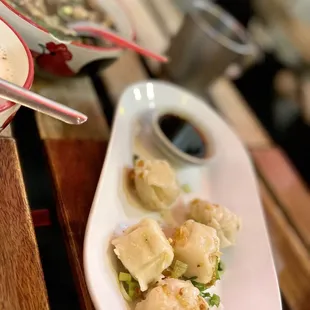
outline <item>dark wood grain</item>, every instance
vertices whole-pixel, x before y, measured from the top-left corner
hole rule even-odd
[[[43,310],[49,308],[47,294],[37,246],[30,213],[22,177],[18,156],[14,139],[6,138],[0,138],[0,245],[0,309],[17,310]]]
[[[259,180],[260,189],[270,236],[272,243],[272,248],[277,270],[281,290],[285,297],[287,302],[292,310],[309,310],[310,280],[310,255],[306,248],[287,218],[274,198],[273,193],[269,190],[264,181]]]
[[[81,307],[84,309],[93,309],[92,303],[85,282],[83,267],[83,246],[84,234],[89,213],[104,160],[107,143],[104,142],[79,140],[50,140],[46,139],[45,144],[51,169],[55,184],[58,203],[57,211],[59,220],[65,234],[69,257],[79,295]]]
[[[287,157],[281,149],[277,147],[273,147],[265,149],[260,149],[252,150],[252,155],[259,172],[281,205],[285,213],[307,247],[310,251],[310,194],[306,186],[302,181],[300,176]]]

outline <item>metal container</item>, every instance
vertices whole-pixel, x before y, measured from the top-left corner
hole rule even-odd
[[[167,53],[171,61],[163,67],[164,73],[177,83],[197,93],[203,93],[207,85],[223,74],[230,64],[238,64],[242,67],[245,58],[254,56],[256,52],[256,48],[252,43],[243,27],[231,16],[218,6],[204,1],[196,1],[188,3],[187,15],[185,16],[183,24],[177,35],[172,39],[170,48]]]

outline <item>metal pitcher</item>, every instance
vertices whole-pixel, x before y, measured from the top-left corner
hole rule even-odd
[[[177,83],[195,92],[202,94],[207,86],[214,80],[223,74],[231,64],[238,65],[239,71],[245,64],[246,60],[253,58],[257,55],[257,49],[254,44],[250,40],[246,31],[234,18],[218,6],[206,1],[196,1],[187,1],[187,13],[184,19],[183,25],[177,34],[171,41],[171,45],[167,53],[171,61],[163,67],[164,73]]]

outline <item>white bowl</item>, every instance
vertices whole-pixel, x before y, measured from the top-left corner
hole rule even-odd
[[[14,29],[4,20],[0,16],[0,31],[1,35],[0,42],[1,54],[5,54],[6,59],[0,59],[0,66],[3,68],[7,66],[12,74],[10,80],[11,82],[25,88],[30,89],[34,76],[34,65],[31,53],[24,41]],[[20,106],[14,103],[0,99],[0,132],[9,124]],[[2,70],[1,78],[6,79]]]
[[[35,60],[36,68],[55,76],[61,76],[68,77],[73,76],[80,72],[87,65],[94,63],[98,66],[105,67],[109,65],[115,60],[119,58],[123,51],[121,47],[111,47],[105,48],[77,43],[63,44],[53,36],[50,32],[23,15],[7,3],[6,0],[0,0],[0,16],[10,23],[21,35],[29,47]],[[135,33],[133,29],[132,24],[124,6],[121,1],[109,0],[96,0],[98,4],[114,21],[117,32],[126,39],[135,40]],[[75,24],[81,31],[84,27],[85,32],[101,37],[104,37],[100,31],[101,27],[96,27],[90,23],[81,22]]]

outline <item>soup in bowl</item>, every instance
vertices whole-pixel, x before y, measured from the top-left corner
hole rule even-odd
[[[0,78],[7,80],[13,83],[28,89],[31,87],[34,76],[34,66],[31,54],[26,44],[16,31],[4,20],[0,16],[0,31],[1,35],[0,42]],[[10,123],[20,106],[12,102],[0,99],[0,132]]]
[[[131,21],[121,0],[0,0],[0,16],[9,22],[21,35],[29,47],[35,60],[35,64],[37,69],[51,75],[57,76],[70,77],[92,66],[99,68],[107,67],[122,54],[123,49],[108,42],[104,38],[103,30],[113,30],[126,39],[130,40],[134,40],[135,36]]]

